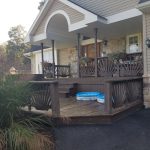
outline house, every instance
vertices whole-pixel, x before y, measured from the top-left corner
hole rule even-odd
[[[150,0],[104,0],[61,0],[47,0],[29,31],[26,38],[26,42],[30,42],[32,44],[40,45],[43,52],[43,45],[46,46],[51,47],[53,55],[55,50],[57,54],[57,64],[60,65],[70,65],[71,69],[71,76],[76,78],[66,79],[60,79],[59,82],[71,82],[78,83],[79,91],[100,90],[105,91],[108,99],[105,106],[106,110],[110,113],[110,107],[117,107],[116,112],[122,107],[129,103],[134,99],[142,98],[144,91],[144,103],[146,107],[150,107],[150,60],[150,47]],[[43,64],[44,62],[44,55],[41,53]],[[52,61],[55,66],[56,63],[53,56]],[[108,79],[112,81],[111,86],[108,82]],[[113,103],[111,96],[108,94],[113,94]],[[57,66],[57,75],[60,71]],[[142,85],[142,78],[144,82],[144,88]],[[107,58],[111,55],[112,60]],[[135,106],[133,102],[131,106]],[[106,86],[102,83],[107,83]]]
[[[37,45],[32,45],[28,53],[27,51],[24,55],[26,57],[30,59],[31,61],[31,73],[34,74],[42,74],[42,63],[40,62],[42,62],[41,58],[42,60],[41,55],[41,46]],[[52,63],[52,49],[48,47],[44,47],[44,52],[43,50],[44,56],[44,62],[47,62]],[[57,65],[57,57],[55,57],[55,61]],[[57,56],[56,52],[55,50],[55,55]]]

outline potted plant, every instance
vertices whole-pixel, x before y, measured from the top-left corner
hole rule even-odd
[[[89,62],[90,64],[93,60],[94,62],[94,59],[89,57],[81,57],[80,60],[80,64],[84,66],[87,66]]]

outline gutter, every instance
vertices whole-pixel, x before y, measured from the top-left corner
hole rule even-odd
[[[150,7],[150,1],[146,1],[148,2],[139,3],[138,7],[137,8],[141,10],[143,10]]]

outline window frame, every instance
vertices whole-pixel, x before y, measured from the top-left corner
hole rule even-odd
[[[132,34],[127,36],[126,39],[126,53],[131,54],[131,53],[135,53],[142,52],[142,40],[141,33],[135,33],[137,34]],[[138,51],[136,52],[131,52],[129,48],[129,44],[130,38],[135,37],[137,36],[138,38]]]

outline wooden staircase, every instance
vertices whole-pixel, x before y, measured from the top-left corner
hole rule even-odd
[[[62,98],[63,97],[75,96],[75,95],[77,91],[77,83],[59,83],[59,94]]]

